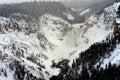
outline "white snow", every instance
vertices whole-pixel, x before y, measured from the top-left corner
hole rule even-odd
[[[116,18],[116,23],[120,23],[120,19],[118,18]]]
[[[74,17],[73,16],[69,14],[68,16],[67,14],[68,19],[70,20],[74,20]]]
[[[0,60],[0,71],[1,75],[0,76],[0,80],[14,80],[14,71],[11,71],[8,67],[8,61],[7,60],[2,62]],[[2,72],[1,73],[2,68],[4,72],[5,70],[7,74],[7,77],[3,75],[5,74]]]
[[[114,51],[110,53],[110,56],[105,58],[106,59],[101,59],[100,61],[104,60],[103,61],[101,65],[100,64],[101,68],[104,68],[105,69],[108,64],[109,66],[109,63],[113,64],[111,65],[116,64],[117,66],[120,65],[120,45],[117,45],[117,46]],[[96,67],[98,64],[98,63],[94,66]]]
[[[84,11],[79,14],[82,15],[83,15],[89,12],[90,10],[91,9],[88,9],[84,10]]]
[[[103,58],[101,58],[100,62],[102,62],[101,66],[100,64],[101,68],[104,68],[105,70],[106,66],[108,66],[110,62],[112,65],[116,64],[117,66],[120,65],[120,45],[118,44],[115,45],[118,47],[115,48],[113,52],[112,51],[108,57],[107,55],[105,59]],[[115,13],[120,5],[120,3],[115,3],[114,5],[107,8],[105,10],[112,13],[113,15],[114,13],[114,17],[116,17],[116,13],[115,15],[114,11]],[[116,18],[116,23],[120,23],[120,19],[118,18]],[[95,68],[98,64],[99,66],[99,61],[95,66]]]
[[[62,59],[62,58],[64,59],[66,58],[71,60],[71,64],[73,59],[78,57],[79,53],[87,49],[93,44],[97,42],[99,42],[105,39],[106,39],[107,36],[113,32],[113,28],[110,28],[110,26],[112,25],[113,21],[113,19],[109,20],[109,24],[106,24],[105,23],[103,15],[100,16],[99,19],[94,16],[94,15],[89,18],[85,23],[79,24],[75,24],[71,25],[62,19],[60,18],[55,17],[48,15],[46,15],[41,18],[40,22],[42,22],[41,25],[42,29],[41,31],[44,35],[47,38],[48,42],[52,43],[54,46],[55,47],[51,50],[48,48],[46,53],[50,53],[49,58],[54,59],[52,60],[58,61]],[[109,19],[109,16],[108,18],[105,19]],[[55,23],[57,24],[52,24]],[[111,14],[110,12],[109,14]],[[102,33],[102,37],[101,35]],[[63,24],[60,24],[61,23]]]
[[[17,30],[5,31],[4,29],[5,33],[4,34],[0,34],[0,51],[4,54],[8,54],[9,58],[13,58],[18,60],[25,64],[28,70],[39,78],[41,73],[45,79],[48,80],[51,76],[59,74],[60,70],[55,68],[51,68],[52,62],[54,59],[56,63],[57,62],[61,60],[63,58],[72,60],[71,61],[69,64],[71,65],[73,59],[77,58],[79,55],[79,53],[87,49],[93,44],[97,42],[107,39],[105,38],[113,32],[113,25],[115,13],[112,11],[112,7],[110,8],[106,8],[105,10],[107,13],[107,15],[103,13],[103,14],[99,16],[93,15],[87,20],[84,23],[80,24],[74,24],[72,25],[60,18],[47,14],[40,17],[39,24],[39,28],[35,26],[31,26],[38,30],[36,31],[38,32],[26,34],[27,30],[25,30],[26,27],[29,28],[29,25],[23,20],[22,20],[18,22],[16,21],[20,26],[22,29],[19,33]],[[31,61],[26,59],[26,57],[30,57],[30,56],[35,57],[37,62],[40,62],[41,65],[45,66],[45,69],[42,69],[42,72],[40,73],[38,69],[39,67],[39,65]],[[3,26],[6,24],[11,23],[10,19],[4,18],[5,17],[0,17],[0,25]],[[22,50],[24,51],[24,55],[25,57],[22,57],[16,56],[16,51],[20,51]],[[62,13],[68,16],[68,19],[73,20],[74,20],[74,18],[71,14],[67,13]],[[14,79],[8,75],[8,77],[6,78],[1,76],[0,77],[1,80],[8,80],[7,78],[9,78],[12,80]],[[114,52],[112,53],[115,53],[120,50],[119,49],[120,45],[117,50]],[[89,9],[87,9],[83,14],[90,11],[89,10]],[[119,60],[114,59],[113,62],[114,63],[118,61]],[[34,69],[35,67],[35,70],[31,70],[31,65]],[[15,47],[15,49],[13,49],[13,48],[13,43]],[[115,56],[114,54],[113,57],[111,55],[111,59]],[[11,71],[11,73],[10,76],[12,76],[13,75]],[[46,72],[46,71],[49,73],[48,75]],[[5,28],[3,27],[2,27],[3,29]],[[39,35],[40,38],[38,38]],[[1,63],[0,63],[1,65],[3,64]],[[9,70],[6,71],[9,72]]]
[[[72,20],[76,19],[70,14],[70,12],[66,13],[64,13],[62,14],[67,16],[67,19]]]

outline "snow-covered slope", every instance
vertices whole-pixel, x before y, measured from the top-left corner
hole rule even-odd
[[[48,48],[47,49],[46,51],[52,55],[52,59],[55,59],[56,61],[62,58],[65,59],[67,59],[66,58],[71,60],[78,56],[80,52],[85,50],[89,48],[92,44],[100,41],[106,39],[107,36],[111,33],[112,33],[113,29],[112,25],[114,21],[114,14],[111,19],[112,20],[107,21],[109,23],[104,23],[107,22],[104,19],[104,14],[102,14],[102,15],[98,17],[94,16],[94,15],[89,18],[85,23],[79,24],[70,25],[69,23],[65,21],[60,18],[55,17],[48,15],[43,16],[40,20],[40,32],[44,35],[48,43],[49,42],[50,42],[52,46],[52,49]],[[102,37],[101,35],[100,37],[101,33],[105,34]],[[108,19],[110,18],[106,18],[106,20]],[[112,13],[107,13],[110,14]],[[60,55],[63,54],[65,55]]]
[[[32,74],[33,77],[31,77],[32,79],[36,77],[42,79],[49,80],[50,77],[54,75],[58,75],[60,71],[60,69],[55,68],[51,67],[53,62],[53,61],[57,62],[63,59],[69,59],[71,64],[73,59],[77,58],[78,57],[80,52],[87,50],[91,45],[97,42],[99,42],[106,39],[108,36],[112,34],[114,26],[114,16],[115,18],[114,6],[111,6],[107,8],[103,11],[105,12],[99,15],[93,15],[87,20],[84,23],[80,24],[76,24],[72,25],[66,21],[60,18],[53,16],[49,14],[46,14],[39,18],[39,19],[40,20],[35,23],[31,22],[27,22],[23,19],[17,20],[13,18],[8,18],[0,17],[0,67],[0,71],[1,75],[0,78],[3,80],[15,80],[20,77],[16,74],[20,74],[19,73],[18,67],[25,66],[21,68],[25,70],[21,73],[22,75],[25,71],[25,73],[22,77],[23,80],[27,80],[26,78],[30,76]],[[14,66],[19,62],[20,62],[20,66]],[[13,65],[13,69],[11,69],[11,65]]]
[[[120,58],[119,60],[120,54],[120,25],[116,19],[114,18],[120,18],[120,5],[119,3],[108,7],[109,8],[105,8],[104,13],[97,15],[92,15],[91,18],[87,19],[89,20],[84,23],[84,27],[86,22],[87,22],[87,31],[86,29],[85,33],[89,32],[89,29],[92,29],[94,31],[93,27],[94,28],[98,25],[100,29],[108,30],[115,29],[111,32],[113,33],[108,35],[110,36],[107,36],[106,40],[101,41],[94,44],[90,46],[90,48],[80,53],[78,58],[74,59],[72,65],[73,66],[66,67],[68,66],[64,66],[64,67],[59,75],[57,76],[52,77],[52,79],[50,80],[111,80],[109,79],[113,80],[117,79],[118,80],[120,79],[119,75],[120,71]],[[98,35],[100,35],[101,36],[105,34],[104,32]],[[96,29],[95,31],[97,30],[99,33],[99,29]],[[89,39],[88,35],[87,33],[87,38]],[[79,25],[77,24],[75,27],[76,27]],[[91,25],[94,24],[95,24],[95,26]],[[102,39],[100,36],[101,40],[102,40],[103,36]],[[83,35],[84,37],[84,32]],[[119,5],[119,9],[118,7]],[[117,12],[117,16],[116,14]],[[90,32],[89,34],[91,34]],[[94,39],[93,37],[92,39]]]
[[[2,32],[0,35],[1,36],[0,40],[0,44],[1,50],[0,48],[1,54],[1,56],[7,55],[8,58],[13,59],[13,61],[16,60],[20,61],[21,63],[23,62],[26,66],[28,70],[31,73],[39,78],[39,77],[44,78],[39,75],[42,75],[38,68],[42,68],[39,66],[45,66],[46,69],[45,70],[41,70],[44,71],[41,73],[45,73],[47,69],[48,70],[47,72],[51,73],[49,74],[54,74],[54,72],[56,76],[57,75],[59,70],[56,71],[56,70],[50,68],[50,64],[51,66],[52,64],[51,60],[48,60],[49,56],[44,51],[46,50],[42,49],[42,40],[39,40],[38,37],[37,33],[29,27],[28,29],[28,26],[23,22],[25,21],[21,21],[17,23],[14,23],[16,22],[9,20],[11,19],[8,19],[1,17],[2,20],[0,24],[1,24],[1,28]],[[50,76],[46,75],[47,77],[43,77],[45,78],[49,77]],[[43,39],[44,41],[44,37],[42,37]],[[45,45],[44,43],[43,47]],[[9,61],[8,64],[9,66]],[[35,25],[34,27],[36,27]]]
[[[120,47],[119,40],[118,40],[115,48],[110,54],[105,56],[105,58],[101,58],[101,59],[95,66],[95,67],[100,63],[101,63],[100,67],[105,69],[108,65],[109,67],[109,64],[114,65],[115,65],[119,66],[120,64],[120,58],[119,60],[120,54]],[[115,5],[114,3],[114,8],[115,12],[118,12],[118,14],[114,15],[116,16],[116,21],[115,19],[116,24],[116,28],[118,26],[119,29],[119,20],[120,22],[119,18],[119,12],[118,9],[119,11],[118,7],[120,7],[120,3],[116,3]],[[111,9],[112,11],[112,6],[110,7]],[[118,28],[117,30],[119,30]],[[118,24],[118,25],[117,26],[117,24]]]
[[[112,65],[116,64],[117,66],[120,65],[120,57],[119,59],[120,55],[120,45],[117,45],[116,49],[112,52],[111,53],[109,58],[108,59],[106,55],[106,57],[103,61],[102,65],[101,63],[101,68],[105,68],[108,64],[109,65],[110,62]],[[102,60],[102,59],[101,58],[101,60]]]

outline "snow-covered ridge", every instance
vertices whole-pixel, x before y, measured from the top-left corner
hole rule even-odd
[[[9,60],[17,60],[21,62],[25,66],[28,71],[38,78],[44,78],[45,80],[49,80],[50,77],[54,75],[58,75],[60,70],[55,68],[51,68],[52,62],[52,61],[56,61],[57,62],[63,58],[64,59],[70,59],[72,64],[72,60],[78,57],[79,53],[87,49],[93,44],[100,41],[105,40],[108,35],[112,34],[114,25],[114,18],[115,14],[113,10],[113,6],[106,8],[104,13],[100,15],[93,15],[87,20],[84,23],[80,24],[76,24],[72,25],[66,21],[62,19],[49,14],[43,15],[45,16],[40,17],[38,23],[34,26],[32,22],[31,24],[32,26],[24,20],[16,21],[14,19],[10,19],[2,17],[0,17],[0,28],[2,28],[0,31],[0,53],[2,57],[6,55],[8,56],[4,59],[1,59],[0,65],[5,63],[6,58],[8,59],[8,63],[5,64],[5,68],[6,67],[8,68],[7,73],[7,74],[13,71],[9,71],[9,69],[8,65],[10,64]],[[14,74],[14,70],[13,72],[12,76]],[[3,67],[2,65],[1,68]]]
[[[84,11],[79,14],[81,15],[85,15],[83,14],[89,13],[90,9],[88,9],[84,10]]]
[[[108,65],[109,67],[109,64],[119,66],[120,64],[120,58],[119,60],[120,54],[120,45],[118,40],[118,44],[117,42],[115,49],[111,52],[110,53],[110,54],[105,56],[105,58],[101,58],[100,62],[98,62],[95,66],[95,68],[97,64],[98,65],[101,61],[101,63],[100,67],[105,69]],[[120,3],[115,3],[114,6],[112,6],[110,8],[111,12],[117,12],[118,11],[118,7],[120,7]],[[115,19],[116,24],[120,25],[119,24],[120,20],[119,21],[119,15],[118,14],[114,16],[117,18]],[[113,11],[112,9],[114,7]],[[116,26],[117,28],[117,25]],[[118,30],[119,30],[119,29],[118,28]],[[118,16],[118,17],[117,17],[117,16]]]

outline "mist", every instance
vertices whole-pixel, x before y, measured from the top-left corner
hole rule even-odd
[[[99,5],[97,6],[102,5],[104,5],[108,3],[113,3],[115,1],[113,0],[73,0],[69,1],[64,1],[63,3],[68,7],[78,9],[84,9],[89,7],[90,6]]]
[[[89,2],[95,2],[104,1],[102,0],[94,0],[96,1],[92,0],[49,0],[51,1],[55,1],[68,2],[76,2],[80,3]],[[37,1],[44,1],[42,0],[0,0],[0,3],[19,3],[24,2]],[[43,0],[46,1],[50,1],[48,0]]]

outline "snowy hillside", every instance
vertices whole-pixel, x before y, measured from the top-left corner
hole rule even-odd
[[[54,16],[50,14],[46,14],[42,16],[39,17],[38,21],[34,20],[36,22],[28,21],[28,23],[25,19],[29,17],[29,16],[18,13],[15,13],[14,16],[20,17],[19,20],[15,17],[6,18],[4,17],[0,17],[0,80],[50,80],[50,77],[54,76],[58,76],[61,71],[63,71],[59,68],[52,65],[56,64],[65,59],[69,60],[69,64],[70,68],[74,63],[74,59],[79,58],[80,53],[85,51],[91,48],[91,45],[93,45],[96,43],[102,43],[103,39],[104,41],[110,36],[111,36],[114,30],[115,25],[114,24],[115,20],[114,20],[116,15],[114,9],[119,4],[116,4],[104,9],[104,12],[99,15],[95,14],[93,15],[87,20],[84,23],[72,24],[65,20],[59,17]],[[68,15],[68,18],[73,19],[72,15]],[[111,56],[111,57],[108,61],[112,59],[115,55],[115,54]],[[24,18],[23,18],[20,16],[24,16]]]
[[[113,33],[108,36],[107,36],[106,40],[105,40],[95,43],[89,47],[90,48],[86,50],[81,52],[79,55],[79,57],[73,60],[72,66],[66,67],[68,66],[63,66],[65,67],[60,69],[62,70],[61,72],[58,76],[54,76],[50,79],[53,80],[119,80],[120,66],[120,58],[119,60],[120,52],[120,31],[119,27],[120,25],[118,20],[117,18],[115,22],[115,17],[118,18],[120,17],[119,15],[120,11],[120,4],[118,3],[114,4],[114,5],[107,8],[105,8],[105,13],[101,14],[101,16],[100,20],[105,20],[100,22],[105,22],[105,24],[108,24],[104,21],[107,21],[104,19],[108,19],[110,22],[109,24],[112,23],[112,25],[111,26],[114,27]],[[108,26],[110,27],[106,29],[109,30],[111,28],[110,25]],[[113,12],[117,12],[117,16],[116,13]],[[108,14],[110,13],[112,13],[113,14]],[[95,20],[96,19],[92,20],[95,21]],[[112,21],[113,21],[113,23],[111,22]],[[103,35],[102,32],[101,34]],[[107,14],[105,14],[106,12]],[[103,16],[104,14],[104,18]],[[102,26],[104,26],[103,24]],[[98,28],[97,30],[99,30]]]

